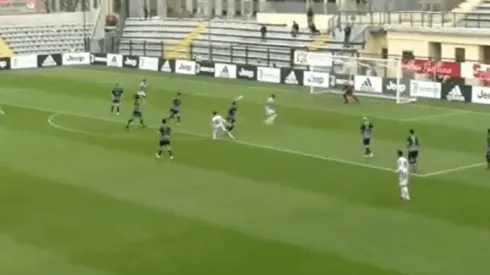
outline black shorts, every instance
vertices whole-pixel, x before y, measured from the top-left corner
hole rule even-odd
[[[234,118],[227,118],[227,122],[231,125],[234,125],[236,121]]]
[[[416,163],[418,156],[419,152],[417,151],[409,151],[408,154],[408,159],[409,163]]]
[[[141,111],[136,111],[135,109],[132,114],[133,118],[141,118],[142,116],[142,115]]]
[[[370,146],[370,140],[372,139],[368,138],[364,138],[362,142],[364,146]]]
[[[170,144],[170,140],[160,140],[159,142],[159,146],[169,146]]]
[[[490,163],[490,152],[487,152],[486,157],[487,164],[488,163]]]
[[[180,116],[178,115],[180,115],[180,110],[175,109],[171,108],[173,109],[170,109],[169,114],[170,112],[170,117]]]
[[[115,104],[120,104],[120,100],[118,99],[113,99],[112,103]]]

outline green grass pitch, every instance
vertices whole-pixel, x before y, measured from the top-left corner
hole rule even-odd
[[[19,275],[281,275],[385,275],[404,274],[465,275],[490,274],[490,179],[484,163],[486,131],[490,126],[490,107],[429,101],[400,105],[385,100],[363,99],[361,104],[343,104],[340,96],[311,95],[303,88],[118,69],[88,67],[1,72],[0,105],[7,115],[0,116],[0,274]],[[412,176],[410,186],[412,201],[408,204],[400,203],[396,169],[396,149],[403,148],[409,127],[416,129],[422,144],[420,173]],[[174,160],[154,158],[158,138],[155,128],[168,111],[170,100],[178,91],[183,93],[183,125],[174,127]],[[234,97],[245,95],[239,106],[236,141],[211,141],[210,118],[214,109],[224,112]],[[145,114],[149,128],[125,132],[123,128],[131,110],[130,98],[142,78],[148,78],[150,89]],[[358,129],[362,116],[368,116],[375,126],[374,159],[364,159]],[[109,115],[110,91],[114,82],[119,82],[127,91],[120,116]],[[271,92],[277,95],[279,118],[274,126],[264,126],[264,102]]]

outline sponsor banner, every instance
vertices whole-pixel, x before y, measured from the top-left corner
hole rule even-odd
[[[123,55],[123,61],[122,66],[126,68],[139,68],[139,57],[137,56],[133,56]]]
[[[303,85],[303,76],[304,74],[302,70],[297,70],[286,68],[282,68],[281,71],[281,83],[283,84],[296,85]]]
[[[37,55],[18,55],[11,58],[11,68],[14,69],[37,68],[38,66],[38,59]]]
[[[158,70],[162,72],[165,72],[170,73],[175,72],[175,64],[176,66],[175,60],[171,60],[165,59],[160,58],[158,64]]]
[[[437,82],[427,81],[414,80],[410,80],[410,96],[415,97],[429,98],[436,99],[441,99],[441,83]]]
[[[214,77],[215,75],[215,64],[211,62],[205,61],[199,61],[201,62],[196,62],[196,73],[197,75],[212,76]]]
[[[276,83],[280,83],[281,81],[281,71],[279,68],[261,67],[257,67],[257,80],[260,82]]]
[[[309,86],[325,88],[329,88],[330,84],[330,77],[329,73],[321,72],[304,71],[304,81],[303,85],[305,86]]]
[[[444,100],[450,101],[465,102],[471,102],[472,96],[472,90],[471,86],[465,85],[443,84],[441,84],[441,99]]]
[[[155,57],[139,57],[139,62],[138,60],[139,65],[139,69],[144,70],[154,71],[158,71],[159,67],[159,58]]]
[[[92,53],[90,57],[90,63],[96,65],[102,65],[106,66],[108,62],[107,59],[107,54],[104,54]]]
[[[375,93],[381,93],[383,92],[382,77],[372,76],[356,75],[354,79],[354,88],[355,90],[360,92]]]
[[[460,64],[455,62],[448,62],[429,60],[402,60],[402,68],[405,73],[429,75],[444,77],[459,78],[461,77],[461,71]]]
[[[221,78],[236,79],[237,71],[236,65],[230,64],[215,63],[215,69],[214,76],[217,78]]]
[[[90,53],[86,52],[75,52],[71,53],[63,53],[62,56],[62,64],[63,66],[68,65],[89,65],[90,63]]]
[[[123,56],[119,54],[107,54],[107,66],[112,67],[122,67],[123,65]]]
[[[257,80],[256,75],[256,68],[255,66],[245,65],[237,65],[237,78],[240,79],[253,80]]]
[[[406,96],[410,95],[410,80],[406,78],[403,78],[399,79],[399,82],[397,86],[397,79],[395,78],[383,78],[382,81],[383,89],[383,93],[385,94],[389,94],[396,95],[398,90],[400,93],[400,95],[406,95]]]
[[[0,57],[0,70],[6,70],[11,69],[11,58],[7,57]]]
[[[37,63],[38,67],[51,67],[60,66],[62,63],[62,58],[61,54],[50,54],[46,55],[42,54],[44,55],[37,55]]]
[[[490,104],[490,89],[489,87],[485,87],[473,86],[472,88],[471,97],[471,101],[472,103],[485,104]]]
[[[191,75],[195,75],[196,73],[196,63],[195,61],[183,60],[176,60],[175,65],[175,73],[180,74]]]
[[[309,66],[307,65],[326,67],[331,67],[333,66],[333,62],[332,53],[328,52],[309,52],[302,50],[295,50],[294,53],[294,64],[296,65]]]
[[[478,79],[483,81],[486,86],[490,85],[490,64],[484,64],[473,62],[462,62],[464,63],[460,63],[461,69],[461,77],[463,78],[474,79]]]
[[[343,89],[346,85],[350,85],[353,86],[354,84],[354,80],[353,80],[351,75],[343,74],[330,74],[330,78],[329,83],[330,88],[339,89]]]

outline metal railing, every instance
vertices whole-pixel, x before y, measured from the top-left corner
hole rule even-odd
[[[223,59],[233,63],[242,64],[256,64],[259,59],[262,64],[272,66],[273,63],[288,63],[293,64],[294,51],[299,50],[303,50],[307,51],[307,47],[297,47],[279,46],[275,47],[259,46],[255,44],[231,43],[224,45],[212,45],[192,44],[188,47],[175,50],[169,55],[167,49],[172,48],[175,44],[153,41],[130,41],[122,43],[121,54],[132,55],[160,57],[171,59],[185,59],[194,60],[217,61],[223,62]],[[343,49],[341,50],[325,50],[335,55],[345,55],[362,57],[382,60],[385,59],[402,59],[402,55],[383,55],[380,53],[363,53],[350,49]],[[473,62],[481,64],[490,64],[490,60],[478,60],[474,59],[456,60],[453,58],[435,58],[424,56],[415,56],[407,59],[426,60],[437,60],[442,62],[455,63]],[[289,55],[291,59],[278,59],[275,54],[285,55]],[[257,54],[264,56],[266,58],[256,58]],[[240,62],[236,62],[237,59],[243,60]]]
[[[162,57],[168,59],[204,60],[209,61],[227,62],[239,64],[244,64],[255,65],[259,64],[267,66],[279,66],[282,64],[289,66],[293,66],[294,62],[294,51],[299,50],[308,51],[307,47],[271,46],[241,43],[217,44],[204,44],[194,43],[188,46],[180,47],[175,48],[177,44],[166,43],[162,41],[131,41],[121,42],[120,53],[131,55],[136,55]],[[358,55],[358,51],[351,49],[341,49],[337,50],[327,50],[338,55],[343,54],[347,54],[351,56]],[[331,42],[335,44],[340,42]]]
[[[486,13],[467,13],[445,12],[429,12],[411,11],[389,12],[353,12],[345,11],[338,14],[340,23],[350,23],[364,25],[381,25],[385,26],[394,25],[414,27],[455,27],[478,28],[490,28],[490,14]]]

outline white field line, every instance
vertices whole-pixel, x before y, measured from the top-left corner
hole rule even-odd
[[[486,164],[487,163],[477,163],[469,165],[461,166],[449,169],[441,170],[434,172],[426,173],[418,175],[420,177],[424,178],[441,175],[456,172],[461,171],[478,167],[480,167]]]
[[[135,139],[148,140],[147,138],[138,138],[133,136],[127,137],[124,135],[117,135],[104,133],[100,133],[96,132],[77,129],[61,125],[55,122],[55,118],[62,115],[69,116],[75,116],[71,114],[61,113],[53,113],[48,117],[47,121],[48,125],[58,130],[72,133],[86,135],[103,137],[131,139]],[[196,136],[180,138],[176,140],[183,141],[195,141],[204,140],[208,138]],[[121,121],[115,120],[105,120],[103,121],[123,123]],[[100,118],[94,118],[90,117],[90,119],[103,120]],[[157,126],[151,126],[149,127],[157,128]],[[76,117],[81,117],[83,116],[76,115]],[[158,135],[160,133],[157,131]]]
[[[439,114],[430,115],[413,117],[414,118],[402,119],[399,121],[403,122],[416,122],[426,120],[436,119],[449,117],[472,113],[471,111],[465,110],[461,110],[459,111],[451,112]]]
[[[312,154],[294,150],[259,144],[237,140],[231,141],[246,146],[265,149],[285,153],[318,159],[333,162],[349,165],[367,168],[394,173],[395,170],[386,167],[374,165],[358,162],[335,158]],[[53,116],[62,115],[66,115],[76,117],[85,118],[109,122],[120,123],[124,123],[120,120],[113,119],[66,111],[61,111],[48,108],[36,107],[27,105],[10,103],[3,102],[3,104],[21,108],[53,113],[50,117],[52,123]],[[484,163],[475,164],[448,169],[422,174],[412,174],[412,176],[425,178],[445,174],[464,170],[484,165]],[[211,137],[200,133],[185,131],[177,131],[180,133],[194,136],[200,139],[206,139]],[[151,125],[152,128],[158,128],[154,125]],[[75,129],[68,129],[72,130],[79,131]]]
[[[237,140],[230,141],[246,146],[265,149],[279,152],[297,155],[307,157],[354,166],[368,168],[376,170],[389,172],[394,173],[396,169],[391,169],[386,167],[374,165],[358,162],[312,154],[294,150],[259,144],[245,141]],[[20,108],[28,109],[51,113],[58,115],[66,115],[75,117],[93,119],[102,121],[120,123],[124,122],[120,120],[112,119],[84,114],[71,112],[67,111],[61,111],[48,108],[37,107],[26,105],[3,102],[4,105],[8,105]],[[207,138],[211,139],[211,135],[204,135],[200,133],[184,131],[176,131],[176,132],[189,135],[195,136],[201,138]],[[152,128],[156,128],[156,126],[151,125]],[[53,115],[50,115],[52,121]],[[418,176],[415,173],[414,176]]]

